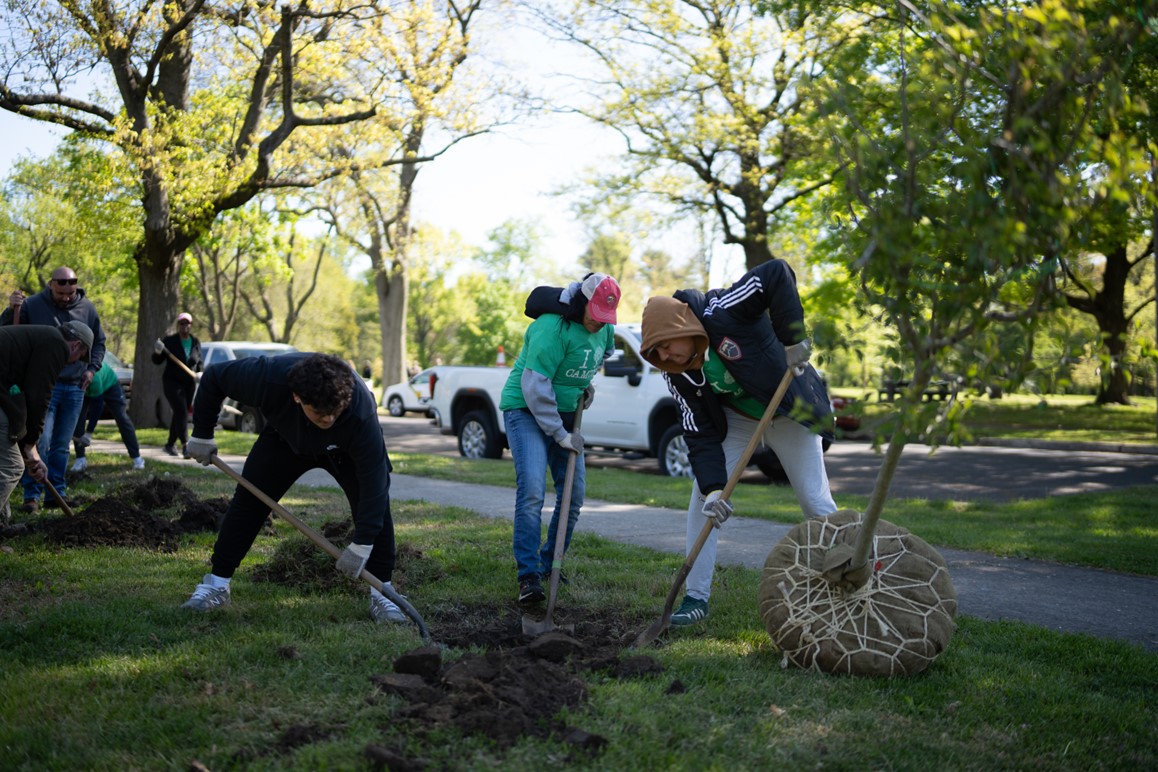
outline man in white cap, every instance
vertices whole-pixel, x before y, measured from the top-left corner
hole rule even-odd
[[[154,364],[166,363],[162,376],[163,392],[172,411],[168,439],[163,449],[169,456],[177,456],[176,443],[180,442],[184,452],[188,438],[188,419],[196,385],[196,381],[182,365],[190,371],[198,372],[204,367],[200,340],[191,333],[192,319],[191,314],[183,312],[176,319],[177,332],[155,341],[151,359]],[[188,458],[187,450],[184,455]]]
[[[584,499],[585,477],[582,436],[573,430],[575,415],[581,399],[587,408],[592,397],[591,382],[605,359],[614,351],[614,328],[621,289],[613,278],[601,273],[592,273],[562,290],[549,287],[547,293],[533,292],[527,303],[527,315],[535,318],[525,332],[523,346],[503,389],[500,402],[516,474],[516,493],[513,544],[521,604],[544,601],[543,579],[551,570],[569,454],[577,453],[564,546],[566,551]],[[545,477],[549,468],[556,490],[555,506],[545,541],[541,540],[541,517],[545,496]],[[544,297],[546,302],[539,306],[534,298]]]
[[[47,479],[66,502],[66,473],[72,436],[82,408],[85,392],[104,361],[105,338],[96,308],[79,286],[76,272],[64,265],[54,270],[44,290],[26,299],[18,289],[10,295],[10,306],[0,316],[0,325],[44,325],[58,328],[74,320],[82,323],[92,337],[86,361],[73,361],[58,374],[47,411],[38,451],[47,469]],[[22,480],[24,498],[23,511],[31,513],[39,510],[44,487],[36,478],[26,474]],[[44,507],[55,507],[59,503],[51,496],[44,500]]]

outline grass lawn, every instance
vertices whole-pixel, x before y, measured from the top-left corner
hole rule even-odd
[[[172,553],[111,547],[73,548],[49,545],[38,533],[6,539],[0,557],[0,750],[5,769],[188,769],[196,762],[210,769],[368,769],[367,746],[390,748],[433,769],[540,770],[549,765],[589,769],[1016,769],[1145,769],[1158,767],[1155,697],[1158,656],[1128,644],[1051,632],[1030,626],[962,618],[947,651],[920,676],[885,680],[838,678],[783,668],[756,612],[757,571],[728,567],[718,571],[708,622],[692,630],[673,632],[649,651],[664,672],[624,679],[598,669],[581,673],[587,700],[561,714],[566,723],[607,739],[606,747],[594,756],[575,752],[555,738],[527,736],[505,749],[479,735],[447,729],[418,730],[401,717],[405,701],[377,691],[370,678],[390,672],[394,658],[422,643],[411,626],[376,627],[368,619],[364,589],[348,584],[293,587],[258,581],[260,569],[301,551],[305,539],[278,520],[275,535],[261,535],[233,583],[234,603],[222,613],[200,617],[177,608],[205,571],[213,535],[186,536]],[[398,544],[412,557],[395,579],[425,618],[435,641],[455,615],[511,611],[510,524],[420,502],[394,502]],[[681,559],[579,533],[572,547],[556,619],[618,617],[641,629],[656,617]],[[346,514],[346,502],[337,490],[295,490],[282,503],[316,528]],[[134,477],[120,457],[90,455],[91,479],[69,489],[91,499]],[[226,494],[233,486],[220,472],[152,464],[149,474],[175,474],[203,499]],[[457,476],[500,473],[483,465],[452,466]],[[1094,538],[1085,550],[1113,552],[1121,545]],[[1091,511],[1140,506],[1108,499]],[[401,471],[412,472],[424,457],[406,457]],[[655,495],[686,499],[686,490],[665,489]],[[450,646],[442,657],[451,661],[468,651]],[[1018,540],[1006,535],[1000,544],[1015,549]],[[1093,516],[1081,528],[1101,530]]]

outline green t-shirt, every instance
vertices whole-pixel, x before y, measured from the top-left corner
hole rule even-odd
[[[702,369],[709,386],[715,393],[723,395],[727,404],[742,414],[757,420],[762,419],[766,406],[746,393],[727,369],[722,360],[712,357],[709,350]]]
[[[85,394],[91,397],[98,397],[102,395],[117,382],[117,376],[115,371],[106,363],[102,363],[101,367],[95,374]]]
[[[583,391],[590,383],[602,365],[605,353],[614,348],[614,325],[605,325],[597,332],[591,333],[580,323],[568,323],[558,314],[544,314],[530,324],[525,334],[523,348],[505,384],[501,397],[500,410],[527,408],[521,387],[522,374],[527,368],[548,378],[553,386],[559,412],[570,412],[576,409]]]

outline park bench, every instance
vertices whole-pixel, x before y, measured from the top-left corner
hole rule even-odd
[[[930,382],[922,393],[922,399],[926,401],[944,400],[956,394],[956,385],[954,381],[938,379]],[[878,400],[892,402],[903,391],[909,387],[910,381],[906,379],[886,378],[882,379],[881,387],[878,392]]]

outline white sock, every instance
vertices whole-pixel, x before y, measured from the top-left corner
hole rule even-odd
[[[224,578],[210,573],[208,580],[208,584],[213,587],[219,589],[229,588],[231,578]]]

